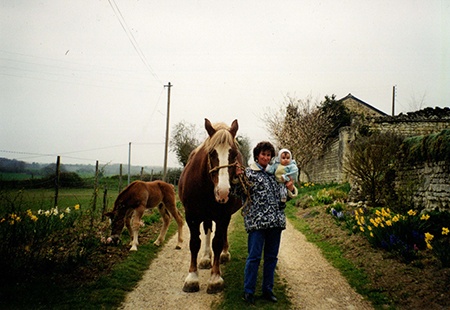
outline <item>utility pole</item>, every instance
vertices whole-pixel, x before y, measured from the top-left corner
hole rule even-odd
[[[395,116],[395,101],[396,91],[396,87],[394,84],[393,88],[392,99],[392,116]]]
[[[171,85],[170,81],[168,84],[163,86],[168,88],[168,92],[167,111],[166,126],[165,145],[164,164],[163,177],[163,181],[166,181],[167,171],[167,163],[168,153],[169,133],[169,129],[170,109],[170,90],[173,85]]]

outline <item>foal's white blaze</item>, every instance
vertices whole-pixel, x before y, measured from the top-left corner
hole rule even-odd
[[[218,182],[214,189],[215,194],[215,198],[217,202],[222,203],[226,203],[229,199],[228,197],[230,189],[229,176],[228,169],[229,168],[225,167],[218,170]],[[225,166],[229,164],[228,161],[229,147],[221,147],[216,149],[217,155],[218,153],[219,166]]]

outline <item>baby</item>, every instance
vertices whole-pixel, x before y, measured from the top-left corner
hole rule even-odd
[[[298,168],[296,163],[294,159],[292,159],[292,155],[289,150],[284,148],[278,152],[278,156],[274,158],[274,163],[268,166],[266,169],[267,172],[275,175],[276,179],[279,183],[284,183],[290,180],[296,183],[298,176]],[[285,202],[287,198],[287,190],[284,185],[281,192],[281,201]]]

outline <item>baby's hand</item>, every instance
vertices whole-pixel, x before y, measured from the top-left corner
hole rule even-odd
[[[285,182],[285,184],[288,190],[293,191],[294,189],[294,183],[291,178],[289,181]]]

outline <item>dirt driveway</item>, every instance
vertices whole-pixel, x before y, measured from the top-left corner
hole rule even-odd
[[[373,309],[368,302],[353,290],[337,270],[331,266],[322,256],[319,249],[314,245],[306,241],[305,236],[294,229],[288,221],[287,229],[283,232],[281,248],[279,256],[278,273],[288,284],[288,292],[294,309]],[[184,225],[185,244],[181,250],[175,250],[176,240],[176,234],[168,240],[156,259],[152,263],[135,289],[127,295],[126,299],[121,308],[126,309],[211,309],[211,305],[220,302],[223,294],[206,294],[206,285],[210,270],[199,270],[200,285],[200,291],[196,293],[186,293],[181,290],[189,267],[190,254],[188,245],[189,241],[189,229]]]

